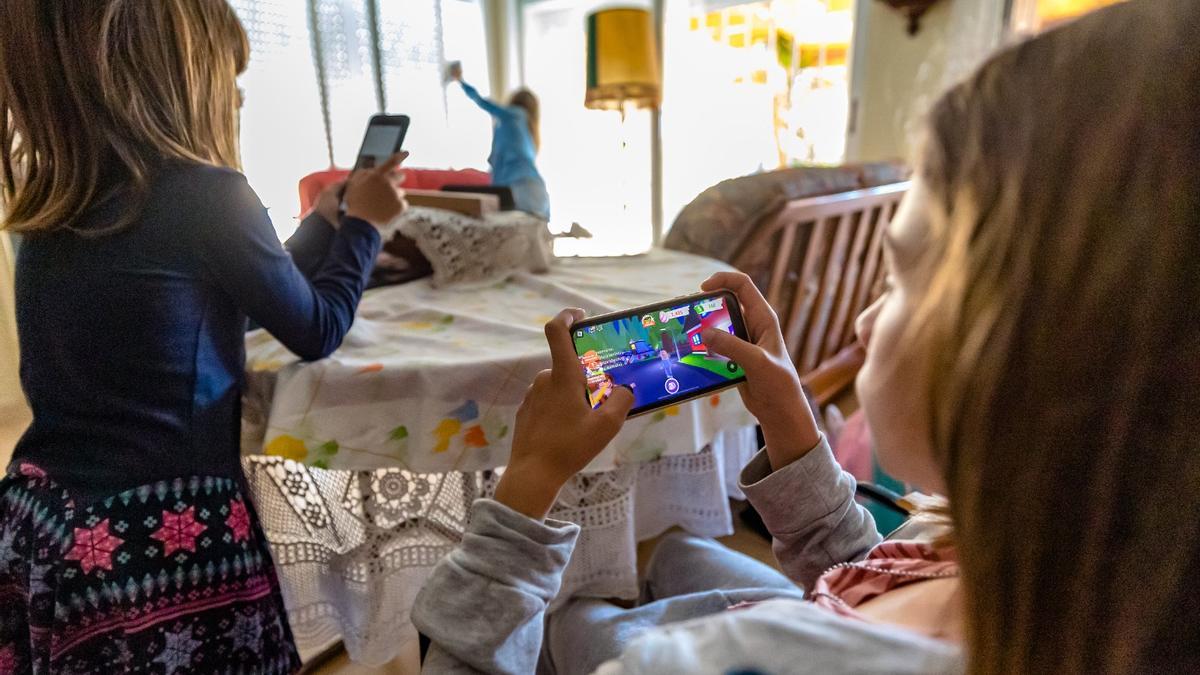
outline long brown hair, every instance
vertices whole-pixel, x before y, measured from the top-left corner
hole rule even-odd
[[[1200,566],[1200,50],[1200,2],[1161,0],[1112,7],[1012,48],[946,95],[933,109],[918,173],[933,195],[928,246],[921,263],[928,284],[909,336],[931,354],[932,445],[945,474],[962,569],[967,612],[966,645],[971,673],[1103,673],[1200,672],[1200,586],[1194,578]]]
[[[527,124],[535,150],[540,149],[540,106],[538,98],[528,88],[522,88],[515,91],[510,98],[510,105],[522,108],[526,113]]]
[[[19,233],[72,227],[83,213],[121,193],[132,196],[118,221],[91,235],[120,229],[134,218],[154,166],[169,159],[232,167],[239,166],[237,75],[245,69],[250,54],[247,36],[227,0],[105,0],[86,2],[7,0],[0,26],[0,198],[4,203],[3,227]]]

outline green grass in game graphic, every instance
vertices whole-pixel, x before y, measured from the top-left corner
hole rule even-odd
[[[593,327],[576,332],[575,342],[580,353],[594,351],[603,357],[624,352],[633,352],[635,358],[657,357],[665,345],[673,358],[677,347],[680,358],[691,353],[687,332],[690,323],[698,323],[700,319],[690,312],[682,318],[660,321],[659,312]]]

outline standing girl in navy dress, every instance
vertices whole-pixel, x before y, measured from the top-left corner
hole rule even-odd
[[[0,672],[284,673],[300,666],[270,555],[239,462],[239,425],[247,315],[306,360],[322,358],[338,347],[349,327],[381,241],[377,228],[404,210],[403,195],[395,188],[397,156],[384,166],[352,176],[345,192],[346,214],[339,220],[310,215],[284,250],[260,201],[239,172],[237,76],[249,60],[247,37],[226,0],[50,2],[10,0],[0,21],[0,201],[5,229],[22,234],[16,281],[22,383],[34,416],[0,485]]]
[[[481,96],[475,88],[463,81],[461,65],[455,62],[448,69],[448,77],[459,82],[465,94],[492,117],[495,126],[489,161],[492,172],[492,185],[510,187],[516,208],[548,221],[550,217],[549,199],[544,180],[536,166],[536,156],[539,146],[539,101],[532,92],[523,88],[513,93],[508,105],[502,105]]]

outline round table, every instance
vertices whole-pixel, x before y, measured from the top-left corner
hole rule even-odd
[[[247,386],[243,404],[243,452],[247,475],[278,567],[292,625],[302,651],[341,637],[353,659],[373,665],[389,661],[416,634],[408,619],[412,601],[431,568],[461,537],[472,500],[489,494],[508,457],[515,413],[531,380],[550,363],[542,327],[560,308],[577,305],[593,315],[694,292],[704,278],[728,267],[719,261],[658,249],[638,258],[564,259],[545,275],[519,274],[505,282],[474,288],[435,288],[426,280],[368,291],[342,347],[328,359],[303,363],[262,330],[247,334]],[[636,595],[636,543],[676,525],[708,537],[732,532],[728,499],[736,490],[736,471],[756,449],[753,422],[735,390],[726,391],[631,420],[602,454],[564,489],[551,516],[581,524],[583,533],[564,577],[562,596],[631,597]]]

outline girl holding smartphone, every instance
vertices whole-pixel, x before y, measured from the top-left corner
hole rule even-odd
[[[477,501],[463,542],[440,563],[415,602],[413,622],[432,642],[425,672],[529,672],[548,665],[559,673],[973,673],[1120,674],[1200,672],[1199,588],[1194,579],[1200,556],[1200,147],[1200,51],[1187,47],[1200,29],[1200,5],[1190,0],[1121,3],[1008,49],[945,95],[931,110],[911,192],[885,232],[888,289],[857,321],[857,334],[867,353],[856,387],[884,466],[892,475],[947,497],[950,534],[934,541],[884,541],[814,423],[773,311],[745,274],[716,274],[703,288],[730,288],[740,299],[750,341],[712,330],[703,341],[744,368],[743,401],[761,425],[766,447],[742,471],[739,482],[774,537],[773,547],[785,575],[713,543],[672,535],[658,545],[636,608],[585,598],[568,599],[546,617],[579,533],[577,526],[546,517],[560,488],[617,435],[633,397],[620,391],[594,412],[577,393],[585,386],[568,331],[582,312],[567,310],[546,327],[554,368],[536,379],[517,418],[511,460],[493,499]]]
[[[239,172],[237,77],[250,58],[247,37],[227,0],[52,2],[13,0],[0,21],[0,184],[4,227],[24,237],[15,267],[22,384],[34,416],[0,485],[0,672],[294,672],[299,665],[271,556],[242,473],[238,444],[247,316],[305,359],[320,359],[337,348],[351,324],[381,239],[377,230],[404,210],[395,172],[402,156],[351,177],[345,193],[346,215],[307,218],[285,251],[256,195]]]

